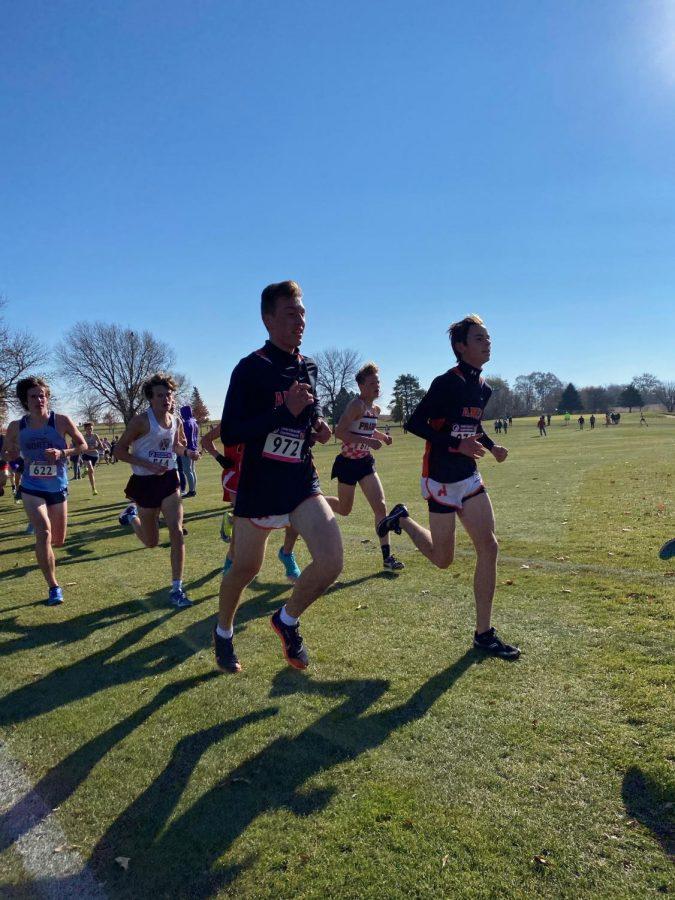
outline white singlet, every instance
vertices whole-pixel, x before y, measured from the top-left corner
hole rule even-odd
[[[371,438],[377,426],[378,419],[373,409],[366,408],[360,418],[352,422],[350,426],[349,434],[353,439],[347,442],[343,442],[341,450],[342,455],[351,459],[358,459],[363,458],[371,454],[371,449],[367,444],[363,443],[363,438]]]
[[[148,408],[146,412],[150,427],[149,432],[134,441],[130,450],[131,454],[140,458],[146,459],[150,462],[160,465],[168,471],[177,468],[174,446],[177,429],[177,418],[171,414],[171,424],[167,429],[160,426],[151,408]],[[131,464],[133,473],[140,476],[148,476],[152,474],[149,469]]]

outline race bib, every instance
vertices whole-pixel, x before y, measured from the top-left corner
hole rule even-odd
[[[262,455],[266,458],[285,463],[300,463],[302,449],[305,437],[305,430],[281,427],[267,435]]]
[[[150,450],[148,455],[151,462],[164,468],[169,468],[173,459],[173,453],[170,451],[166,451]]]
[[[56,462],[33,461],[29,463],[29,476],[35,478],[51,478],[57,476],[57,466]]]
[[[453,424],[451,431],[451,436],[462,439],[471,436],[475,436],[477,432],[476,426],[463,424]]]

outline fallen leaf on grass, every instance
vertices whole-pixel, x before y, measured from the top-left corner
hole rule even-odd
[[[554,558],[558,561],[565,561],[569,559],[569,557],[561,556],[559,556]]]
[[[78,584],[75,582],[68,582],[63,585],[66,587],[70,587],[75,586]]]
[[[527,564],[523,564],[519,567],[522,569],[528,569],[531,567]]]
[[[362,539],[361,542],[362,544],[366,544],[371,543],[371,539]]]
[[[369,607],[365,604],[358,604],[356,608],[356,610],[359,610],[366,609]]]
[[[128,871],[130,860],[130,858],[121,856],[115,858],[115,861],[123,870]]]
[[[627,527],[623,527],[622,530],[624,532],[631,532],[632,530],[632,528]]]
[[[562,589],[562,592],[568,593],[572,593],[572,590],[570,589]]]
[[[442,863],[441,867],[442,869],[446,867],[447,864],[449,859],[449,855],[445,855],[442,859]]]
[[[534,862],[542,866],[546,866],[549,865],[549,860],[545,856],[541,855],[535,855],[532,860]]]
[[[506,585],[512,585],[514,584],[514,580],[512,579],[508,579],[503,583]]]
[[[426,595],[430,593],[430,591],[428,590],[423,590],[420,592],[422,595]]]

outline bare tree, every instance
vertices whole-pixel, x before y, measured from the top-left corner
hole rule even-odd
[[[672,413],[675,409],[675,381],[658,382],[658,386],[654,390],[654,394],[657,401],[665,405],[667,412]]]
[[[658,390],[660,383],[659,379],[651,373],[644,373],[633,378],[632,383],[641,394],[646,405],[652,402],[656,399],[656,391]]]
[[[0,423],[5,418],[8,404],[13,403],[13,390],[18,380],[32,370],[41,369],[44,365],[48,356],[46,348],[41,344],[27,331],[11,331],[0,317]],[[6,299],[0,295],[0,316],[2,308],[6,305]]]
[[[174,354],[170,347],[147,331],[139,332],[113,324],[99,323],[79,323],[71,328],[64,340],[56,347],[56,356],[59,373],[67,382],[76,396],[96,393],[101,399],[102,405],[118,413],[126,425],[144,404],[142,389],[143,382],[154,372],[169,370],[174,362]]]
[[[89,392],[80,397],[76,410],[77,415],[81,422],[89,422],[94,423],[102,421],[103,413],[106,405],[104,400],[96,392]]]
[[[359,353],[352,349],[340,349],[332,347],[317,353],[313,357],[317,363],[318,369],[317,387],[322,404],[326,407],[326,411],[332,415],[336,400],[341,390],[351,391],[353,385],[354,377],[361,364],[361,358]]]

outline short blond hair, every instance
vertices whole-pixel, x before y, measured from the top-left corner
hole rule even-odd
[[[475,313],[466,316],[461,320],[454,323],[449,327],[448,332],[450,339],[451,345],[457,359],[461,360],[455,345],[458,343],[466,343],[470,327],[473,325],[484,327],[484,321]]]
[[[379,367],[373,362],[369,362],[364,365],[361,368],[356,374],[355,379],[358,385],[362,385],[366,378],[372,375],[375,375],[379,373]]]

